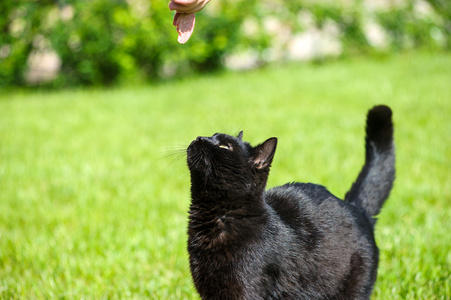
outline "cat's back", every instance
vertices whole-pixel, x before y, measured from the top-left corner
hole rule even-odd
[[[265,202],[270,207],[268,211],[272,212],[273,216],[271,219],[281,223],[281,227],[287,227],[296,237],[297,242],[305,246],[307,251],[313,251],[321,243],[324,236],[323,222],[319,212],[322,205],[335,197],[324,187],[319,185],[308,183],[289,183],[284,185],[273,188],[265,192]]]
[[[296,182],[273,188],[265,192],[265,201],[273,210],[277,214],[281,221],[296,230],[299,228],[304,229],[313,226],[317,228],[316,233],[325,235],[325,231],[342,234],[349,234],[349,230],[354,231],[359,234],[363,234],[368,239],[373,239],[373,227],[370,221],[360,208],[345,202],[335,196],[331,193],[323,186],[310,183],[301,183]]]
[[[302,271],[299,278],[307,274],[313,279],[306,278],[307,284],[314,292],[320,286],[328,286],[331,291],[341,291],[331,298],[338,299],[345,299],[347,295],[358,295],[369,294],[376,275],[377,260],[378,252],[375,242],[371,223],[360,209],[339,199],[332,194],[324,186],[308,183],[291,183],[268,190],[265,194],[265,200],[274,215],[272,219],[280,222],[280,226],[289,230],[295,237],[291,245],[301,253],[298,267]]]
[[[299,200],[306,199],[311,202],[315,205],[319,205],[326,199],[331,197],[335,198],[335,196],[328,191],[325,187],[317,184],[310,183],[306,183],[292,182],[281,186],[275,187],[265,192],[265,195],[268,203],[274,203],[278,201],[285,201],[290,203],[295,204],[299,202]]]
[[[282,221],[287,221],[293,218],[299,218],[299,215],[304,215],[314,217],[317,211],[331,209],[334,211],[341,211],[344,203],[332,194],[323,186],[311,183],[303,183],[293,182],[281,186],[275,187],[265,192],[265,202],[281,217]]]

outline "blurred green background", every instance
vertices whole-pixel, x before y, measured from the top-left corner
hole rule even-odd
[[[373,299],[451,299],[451,39],[450,1],[295,1],[213,0],[197,17],[194,34],[186,44],[180,46],[167,1],[130,0],[54,1],[17,1],[1,0],[0,5],[0,299],[198,299],[190,277],[186,244],[187,213],[190,201],[189,180],[184,150],[196,136],[222,132],[233,134],[244,129],[244,139],[256,145],[272,135],[280,139],[268,184],[270,188],[293,180],[323,184],[338,197],[343,197],[360,170],[364,156],[363,136],[366,111],[374,105],[384,103],[393,108],[397,151],[397,177],[393,191],[380,215],[375,235],[382,255]]]
[[[142,0],[95,0],[25,1],[3,0],[0,4],[0,87],[11,86],[44,85],[50,87],[61,87],[85,85],[111,85],[116,83],[149,82],[201,72],[216,71],[225,68],[250,68],[276,61],[297,60],[321,60],[332,57],[354,56],[358,54],[375,54],[419,48],[450,50],[451,46],[451,5],[449,1],[439,0],[365,0],[345,1],[213,0],[202,12],[198,13],[195,31],[189,43],[180,46],[176,41],[176,31],[172,24],[172,14],[168,9],[168,1]]]

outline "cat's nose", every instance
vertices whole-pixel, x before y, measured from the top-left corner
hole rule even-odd
[[[196,139],[196,141],[206,141],[207,139],[207,137],[202,136],[198,136]]]

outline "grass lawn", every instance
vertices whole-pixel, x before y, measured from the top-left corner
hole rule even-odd
[[[335,195],[342,197],[356,177],[363,162],[364,149],[363,145],[364,123],[367,110],[375,104],[384,103],[393,108],[397,151],[397,176],[394,189],[380,216],[375,232],[382,257],[373,299],[451,299],[451,54],[430,54],[413,53],[390,57],[331,62],[322,65],[294,64],[238,74],[228,73],[161,84],[157,86],[51,92],[0,92],[0,298],[92,298],[198,299],[190,278],[186,242],[187,211],[189,204],[189,175],[182,150],[198,135],[210,135],[216,132],[236,133],[244,129],[244,138],[254,144],[272,136],[279,137],[278,148],[270,175],[269,187],[295,180],[324,184]]]

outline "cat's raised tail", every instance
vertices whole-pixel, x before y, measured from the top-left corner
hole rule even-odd
[[[379,213],[392,188],[395,175],[395,150],[393,138],[393,134],[392,111],[388,106],[380,105],[372,108],[368,113],[367,118],[365,143],[366,153],[365,163],[360,173],[345,197],[345,201],[353,204],[363,209],[374,225],[376,219],[374,217]]]

